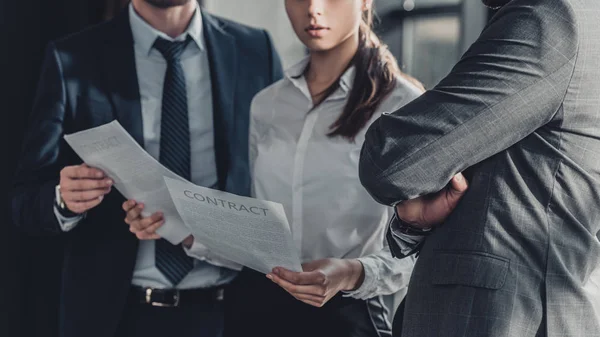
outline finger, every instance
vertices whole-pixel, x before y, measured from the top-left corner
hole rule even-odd
[[[106,188],[104,189],[99,189],[83,191],[61,191],[62,198],[66,201],[77,202],[90,201],[98,198],[110,192],[110,188]]]
[[[295,292],[292,290],[295,286],[288,284],[287,286],[284,281],[283,281],[275,275],[271,274],[267,274],[267,277],[277,284],[281,286],[287,292],[292,296],[301,301],[316,307],[322,307],[328,300],[326,296],[322,296]],[[304,285],[300,287],[305,287]]]
[[[113,185],[113,181],[107,178],[105,179],[89,179],[66,179],[63,181],[61,181],[61,190],[66,191],[64,190],[75,191],[81,191],[98,189],[102,189],[110,187]]]
[[[450,188],[447,189],[446,197],[446,201],[450,211],[452,211],[458,204],[460,200],[466,192],[468,187],[466,180],[462,174],[454,176],[450,184]]]
[[[100,179],[105,177],[104,172],[98,169],[89,166],[84,164],[85,165],[71,166],[67,167],[63,170],[66,177],[74,179]]]
[[[134,200],[126,200],[122,205],[123,210],[126,212],[127,212],[137,205],[137,202]]]
[[[466,179],[462,173],[459,173],[455,175],[451,181],[451,188],[453,192],[464,193],[468,188],[468,183]]]
[[[156,234],[148,234],[144,232],[138,232],[137,234],[136,232],[136,237],[141,240],[156,240],[160,238],[160,236]]]
[[[140,215],[144,207],[144,203],[140,203],[133,207],[128,211],[127,210],[125,222],[129,223],[141,217],[140,216]]]
[[[275,283],[277,284],[285,290],[294,295],[298,295],[301,294],[305,295],[314,296],[321,299],[325,298],[326,289],[324,287],[316,285],[297,285],[289,282],[274,274],[267,274],[267,278],[271,279]]]
[[[436,222],[443,222],[458,205],[461,199],[467,191],[468,184],[461,172],[453,177],[447,188],[439,193],[436,194],[436,201],[431,205],[437,205],[438,213]],[[435,210],[437,206],[432,206]],[[424,207],[422,211],[426,211]],[[425,214],[422,218],[426,218]]]
[[[299,285],[303,285],[324,284],[326,277],[320,269],[308,272],[296,272],[290,271],[284,268],[278,267],[273,269],[274,274],[294,284]]]
[[[78,202],[68,202],[66,203],[68,208],[72,211],[79,214],[83,213],[95,207],[100,204],[103,199],[103,195],[97,198],[98,199],[88,201]]]
[[[160,238],[161,237],[156,234],[148,234],[142,231],[140,232],[138,232],[134,233],[139,240],[155,240]]]
[[[143,231],[147,228],[162,220],[163,220],[162,213],[158,212],[151,215],[153,216],[142,218],[140,221],[139,219],[131,222],[133,223],[130,225],[135,227],[139,230]]]
[[[138,239],[143,240],[155,240],[160,238],[160,236],[159,235],[155,233],[156,229],[163,225],[164,224],[164,220],[162,220],[155,223],[144,229],[140,230],[138,230],[133,227],[130,228],[130,231],[135,234]]]
[[[157,229],[161,227],[164,223],[164,219],[163,219],[152,224],[143,230],[147,235],[154,235]]]
[[[301,294],[295,294],[294,297],[304,302],[318,307],[322,307],[326,302],[326,298],[324,297],[318,297],[313,295]]]
[[[145,230],[141,229],[141,230],[133,226],[130,226],[129,231],[134,234],[140,239],[146,240],[147,239],[151,239],[156,236],[156,237],[160,238],[160,236],[158,234],[154,233],[147,233]]]
[[[75,165],[71,166],[67,166],[63,168],[60,172],[60,175],[61,179],[75,179],[78,171],[78,168],[82,165]]]

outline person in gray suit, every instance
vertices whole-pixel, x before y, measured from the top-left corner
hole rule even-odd
[[[405,336],[600,336],[600,323],[593,309],[600,301],[600,291],[591,277],[600,267],[600,42],[600,0],[488,0],[485,4],[501,7],[474,43],[446,77],[435,87],[399,110],[383,115],[369,127],[361,154],[359,171],[362,184],[378,202],[396,207],[397,218],[391,222],[388,238],[398,259],[419,251],[406,299],[401,330],[393,334]],[[428,194],[449,191],[447,184],[458,172],[463,172],[470,186],[451,214],[442,221],[421,207]]]

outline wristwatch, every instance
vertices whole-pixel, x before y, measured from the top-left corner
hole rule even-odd
[[[421,228],[414,225],[401,219],[398,215],[395,208],[394,214],[395,212],[395,220],[397,224],[396,230],[401,233],[412,236],[426,236],[430,234],[434,227]]]
[[[75,213],[70,210],[69,210],[64,201],[60,192],[60,185],[56,185],[55,188],[55,205],[59,213],[63,216],[68,218],[77,216],[80,214]]]

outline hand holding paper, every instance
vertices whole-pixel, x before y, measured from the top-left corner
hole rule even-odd
[[[62,169],[60,173],[60,180],[59,184],[61,197],[64,202],[67,209],[76,214],[82,214],[99,205],[102,201],[105,195],[111,191],[112,181],[104,175],[106,174],[98,169],[90,167],[83,163],[82,165],[68,166]]]
[[[128,199],[132,199],[144,203],[143,216],[150,216],[156,212],[162,212],[166,223],[156,231],[159,235],[174,244],[178,244],[190,234],[189,230],[183,223],[173,203],[164,183],[163,176],[183,181],[186,181],[162,165],[142,148],[116,120],[107,124],[63,137],[67,142],[82,159],[85,163],[101,170],[114,181],[114,187]]]
[[[302,271],[297,250],[294,246],[289,227],[282,204],[239,196],[224,192],[202,187],[165,177],[165,181],[174,203],[184,222],[190,229],[195,239],[223,258],[230,260],[264,273],[269,273],[275,267],[280,266],[293,271]]]
[[[87,164],[103,171],[113,180],[115,188],[129,200],[123,206],[128,215],[127,221],[132,231],[141,239],[153,239],[162,237],[174,244],[179,244],[193,234],[197,242],[207,247],[210,253],[264,273],[269,273],[275,267],[280,266],[292,271],[302,272],[297,249],[293,243],[285,213],[281,204],[244,197],[197,186],[185,180],[166,168],[148,154],[122,127],[116,120],[102,126],[65,136],[65,140],[83,160]]]
[[[155,240],[161,238],[156,232],[164,223],[164,217],[162,212],[157,212],[147,217],[143,217],[141,214],[144,208],[144,204],[136,202],[135,200],[128,200],[121,205],[126,213],[125,223],[130,226],[130,232],[136,235],[137,238],[141,240]]]

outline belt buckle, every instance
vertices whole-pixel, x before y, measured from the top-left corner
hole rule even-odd
[[[172,303],[168,303],[156,302],[152,301],[152,294],[154,289],[152,288],[147,288],[145,294],[145,301],[146,303],[156,307],[177,307],[179,304],[180,298],[180,294],[178,290],[175,290],[175,294],[173,300],[175,301]]]

